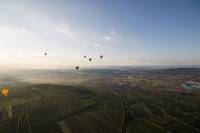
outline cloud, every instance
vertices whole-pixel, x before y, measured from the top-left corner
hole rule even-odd
[[[120,36],[113,31],[111,31],[112,36],[110,37],[113,39],[121,39]]]
[[[19,34],[17,33],[25,34],[28,32],[35,33],[39,36],[40,33],[37,31],[45,33],[55,32],[59,32],[74,40],[78,42],[83,42],[78,39],[81,39],[80,36],[76,36],[80,34],[80,32],[78,31],[74,31],[74,29],[66,24],[64,23],[59,23],[59,21],[55,20],[49,19],[45,16],[44,16],[40,13],[35,12],[35,11],[28,8],[22,8],[19,6],[15,4],[8,4],[9,3],[2,5],[2,7],[7,10],[2,11],[3,15],[8,13],[5,11],[9,11],[10,14],[8,15],[12,15],[16,17],[5,17],[5,25],[10,25],[9,28],[3,27],[2,28],[0,24],[0,33],[3,32],[4,34],[7,33],[12,33]],[[15,19],[17,18],[23,18],[21,19]],[[11,20],[16,20],[12,22]],[[15,27],[19,27],[18,29]],[[8,24],[6,23],[7,21],[8,23]],[[46,35],[44,34],[43,34],[44,36]]]
[[[0,57],[15,57],[13,58],[17,57],[15,58],[21,57],[19,58],[23,57],[27,58],[28,56],[28,58],[30,57],[33,58],[31,57],[36,58],[63,58],[64,56],[57,54],[49,54],[48,52],[46,57],[44,54],[45,53],[29,53],[15,52],[1,52]]]
[[[128,60],[132,60],[144,62],[158,63],[160,64],[160,63],[164,64],[162,63],[166,64],[170,64],[168,63],[174,64],[178,63],[177,61],[173,61],[161,60],[147,59],[139,58],[135,57],[135,58],[127,56],[122,56],[122,58]],[[182,63],[182,62],[179,61],[179,63]]]
[[[68,26],[64,25],[56,25],[58,26],[54,26],[54,29],[64,34],[68,37],[79,42],[81,42],[76,38],[74,37],[74,33],[71,31],[70,31]]]
[[[149,60],[144,59],[140,58],[136,58],[135,56],[135,58],[127,56],[122,56],[123,59],[130,60],[143,61],[151,61]]]
[[[124,56],[121,58],[128,60],[133,60],[133,58],[132,57]]]
[[[70,60],[78,60],[83,58],[83,56],[79,55],[75,55],[77,56],[72,56],[71,55]]]
[[[13,57],[22,56],[23,54],[22,53],[18,53],[8,52],[1,52],[0,57]]]
[[[144,61],[148,61],[145,59],[139,58],[135,58],[127,56],[122,56],[122,58],[127,60],[131,60]]]
[[[73,31],[67,24],[63,23],[55,23],[50,21],[50,20],[42,18],[37,16],[36,19],[39,19],[37,20],[41,22],[39,23],[40,24],[36,23],[35,29],[41,32],[59,32],[74,40],[78,42],[82,42],[78,39],[77,40],[76,34],[77,36],[77,32]]]
[[[64,24],[54,23],[48,20],[44,19],[40,19],[40,16],[39,18],[35,17],[33,17],[41,23],[36,23],[35,21],[31,22],[33,23],[32,26],[33,24],[32,28],[34,29],[29,28],[31,29],[27,30],[23,28],[19,28],[13,27],[11,28],[6,26],[0,25],[0,33],[7,34],[12,34],[10,33],[17,34],[25,34],[35,32],[35,30],[41,32],[45,33],[48,32],[59,32],[74,40],[78,42],[80,42],[80,40],[76,38],[77,33],[71,30],[68,25]],[[37,31],[36,33],[38,34]]]
[[[87,46],[83,46],[84,49],[87,49]]]
[[[110,41],[111,40],[115,40],[120,39],[120,36],[119,35],[114,32],[116,31],[111,31],[110,33],[112,34],[109,36],[104,36],[103,39]]]
[[[16,28],[12,28],[5,26],[0,25],[0,34],[1,32],[5,34],[5,33],[10,34],[11,33],[16,34],[27,33],[28,31],[24,29]]]
[[[106,36],[105,35],[104,39],[109,41],[110,39],[110,37]]]
[[[78,39],[80,38],[77,38],[78,34],[79,33],[75,31],[66,24],[64,23],[54,23],[50,21],[46,20],[43,20],[43,21],[36,29],[42,32],[59,32],[65,35],[71,39],[72,39],[79,43],[80,43],[84,42]]]
[[[104,47],[107,49],[111,50],[113,48],[109,47]]]
[[[134,60],[141,61],[148,61],[146,59],[138,58],[134,58]]]
[[[94,46],[98,46],[97,47],[101,45],[99,44],[94,44]]]

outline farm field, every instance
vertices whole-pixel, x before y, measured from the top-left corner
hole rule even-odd
[[[194,81],[199,82],[200,71],[187,69],[142,70],[134,69],[129,68],[126,72],[118,69],[101,69],[81,70],[77,72],[70,69],[62,70],[54,70],[53,72],[49,70],[18,70],[6,71],[0,70],[2,74],[0,78],[0,89],[8,88],[12,91],[7,98],[0,94],[0,133],[54,133],[101,133],[147,133],[145,132],[153,133],[157,132],[162,133],[168,132],[175,133],[196,133],[200,132],[200,89],[185,89],[180,86],[181,83]],[[10,73],[14,74],[11,77]],[[43,80],[36,82],[41,79]]]

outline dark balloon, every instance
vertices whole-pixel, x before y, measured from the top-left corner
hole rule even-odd
[[[84,55],[84,58],[86,58],[86,55]]]
[[[79,66],[76,66],[77,71],[79,68]]]
[[[89,58],[89,62],[90,61],[93,59]]]
[[[47,54],[48,53],[44,53],[45,57]]]
[[[103,57],[101,54],[100,58],[102,59]]]

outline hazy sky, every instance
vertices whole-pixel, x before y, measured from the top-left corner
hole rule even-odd
[[[58,0],[15,0],[11,1],[7,0],[0,0],[0,66],[29,66],[72,66],[76,65],[83,66],[111,66],[115,65],[119,66],[126,65],[191,65],[193,64],[200,65],[200,0]],[[102,54],[104,56],[102,60],[98,57]],[[44,53],[48,53],[45,58]],[[91,57],[91,62],[87,59]],[[86,58],[82,57],[86,54]]]

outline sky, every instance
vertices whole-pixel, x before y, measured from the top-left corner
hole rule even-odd
[[[200,0],[108,0],[44,0],[17,0],[0,0],[0,67],[21,67],[74,66],[146,66],[151,65],[155,66],[164,65],[200,65]],[[103,59],[100,59],[100,55],[103,55]],[[93,58],[90,63],[89,58]],[[47,52],[47,56],[43,55]]]

